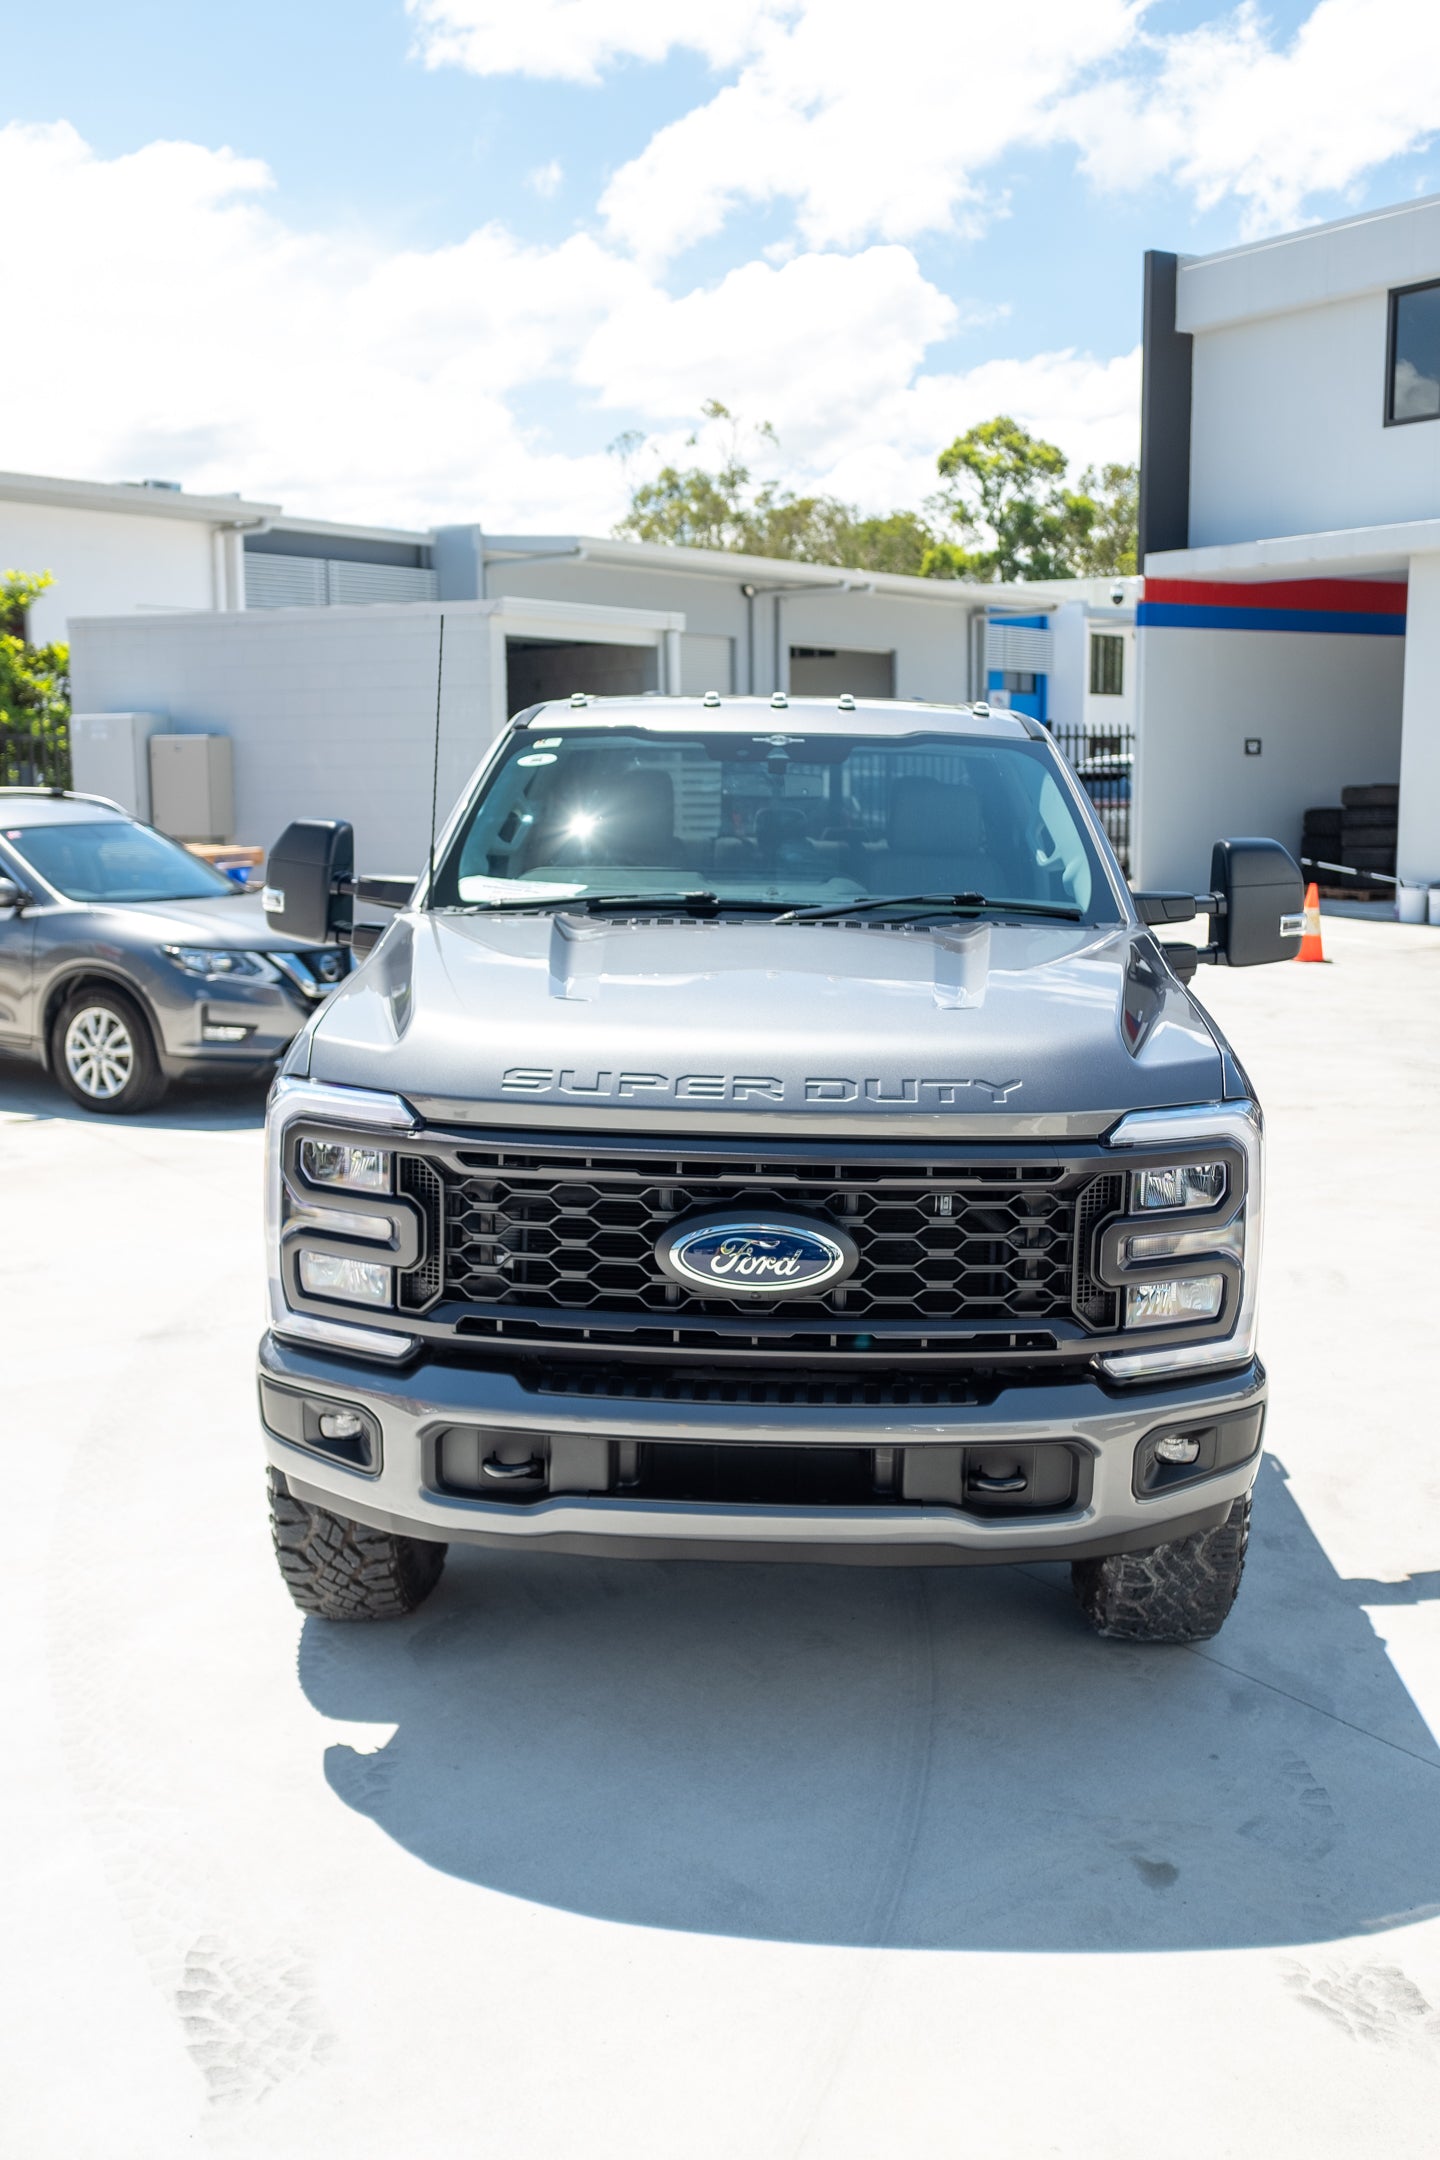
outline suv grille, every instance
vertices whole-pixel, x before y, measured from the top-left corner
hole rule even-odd
[[[646,1316],[693,1327],[708,1316],[773,1314],[775,1321],[848,1327],[868,1321],[1032,1323],[1060,1319],[1106,1323],[1077,1251],[1077,1211],[1084,1196],[1084,1228],[1109,1211],[1092,1163],[947,1161],[823,1159],[818,1149],[802,1157],[716,1153],[703,1157],[569,1147],[541,1151],[528,1147],[453,1145],[439,1168],[444,1200],[430,1219],[444,1224],[443,1298],[496,1314]],[[842,1226],[859,1246],[860,1262],[852,1276],[809,1297],[737,1299],[691,1291],[662,1273],[653,1247],[666,1228],[694,1214],[732,1207],[744,1214],[767,1206],[806,1213]]]

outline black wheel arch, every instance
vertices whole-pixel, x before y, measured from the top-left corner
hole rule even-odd
[[[52,1051],[56,1022],[63,1007],[76,990],[108,990],[121,991],[137,1006],[149,1029],[157,1060],[164,1066],[165,1059],[163,1033],[152,1002],[138,983],[120,968],[86,959],[69,964],[55,975],[45,987],[39,1030],[41,1058],[47,1072],[55,1069]]]

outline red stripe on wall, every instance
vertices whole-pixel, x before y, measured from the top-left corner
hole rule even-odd
[[[1144,598],[1147,602],[1234,608],[1283,609],[1404,615],[1407,607],[1407,583],[1327,578],[1256,583],[1145,578]]]

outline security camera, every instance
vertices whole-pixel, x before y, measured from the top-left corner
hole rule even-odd
[[[1112,604],[1118,607],[1123,605],[1126,597],[1124,587],[1118,583],[1111,588],[1110,597]]]

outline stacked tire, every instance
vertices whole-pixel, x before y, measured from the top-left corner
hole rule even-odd
[[[1340,806],[1310,808],[1304,812],[1301,850],[1303,863],[1317,867],[1322,864],[1340,865],[1356,874],[1353,884],[1333,883],[1328,889],[1339,896],[1362,888],[1370,872],[1394,878],[1395,870],[1399,786],[1388,784],[1369,784],[1343,788]],[[1318,881],[1324,886],[1327,873],[1320,869]]]
[[[1343,809],[1337,805],[1333,807],[1311,808],[1304,811],[1301,852],[1304,862],[1311,864],[1343,865]],[[1322,871],[1321,880],[1328,874]]]
[[[1342,791],[1341,862],[1357,872],[1375,871],[1391,879],[1395,875],[1399,786],[1377,785],[1348,787]]]

